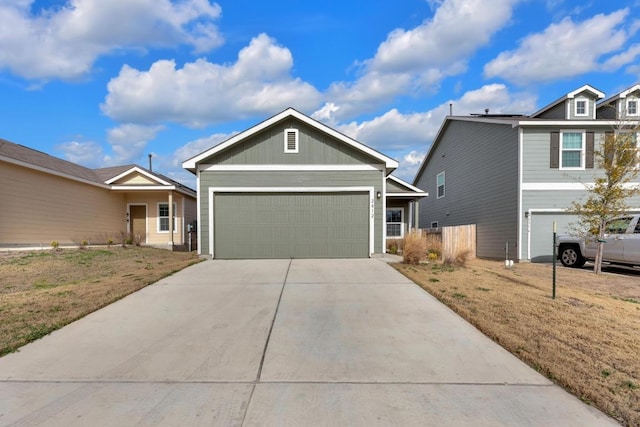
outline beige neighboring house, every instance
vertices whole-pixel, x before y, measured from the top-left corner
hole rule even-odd
[[[49,247],[52,241],[57,241],[61,245],[77,244],[85,240],[91,244],[106,243],[110,237],[117,242],[125,232],[143,244],[171,249],[189,248],[189,228],[194,225],[197,217],[195,191],[160,174],[134,164],[98,169],[90,169],[8,141],[0,139],[0,247]]]

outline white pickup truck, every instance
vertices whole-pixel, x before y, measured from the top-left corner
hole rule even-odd
[[[612,220],[607,224],[604,237],[603,261],[614,264],[633,265],[640,265],[640,215],[629,215]],[[597,247],[597,240],[584,240],[576,236],[564,235],[557,238],[558,258],[565,267],[582,267],[586,261],[595,261]]]

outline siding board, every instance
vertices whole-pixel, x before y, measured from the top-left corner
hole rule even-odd
[[[477,238],[477,256],[488,258],[500,258],[504,256],[505,241],[513,245],[517,243],[518,157],[518,131],[510,125],[479,123],[452,120],[447,124],[447,128],[438,144],[434,149],[424,171],[415,185],[431,194],[436,194],[436,174],[446,171],[446,194],[444,198],[428,197],[420,201],[420,224],[424,226],[436,221],[442,226],[450,226],[476,224]]]

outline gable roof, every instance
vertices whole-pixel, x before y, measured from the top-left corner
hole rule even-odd
[[[114,188],[113,182],[128,174],[137,172],[149,177],[160,185],[168,187],[192,196],[196,194],[194,190],[163,175],[153,172],[134,164],[95,169],[91,169],[12,142],[0,138],[0,160],[27,168],[108,189]]]
[[[194,174],[198,164],[208,158],[242,141],[283,120],[293,117],[316,129],[329,135],[363,153],[378,160],[385,165],[388,174],[399,166],[397,161],[343,134],[330,127],[307,116],[292,108],[287,109],[256,125],[199,154],[183,162],[182,166]]]
[[[586,84],[575,90],[570,92],[532,114],[530,117],[534,118],[549,110],[554,107],[568,99],[573,99],[577,95],[584,92],[590,92],[595,95],[596,99],[600,99],[604,98],[605,94],[601,91],[588,84]]]
[[[102,178],[106,184],[110,185],[112,189],[134,189],[137,187],[148,187],[148,184],[117,184],[117,181],[131,174],[139,174],[144,176],[161,186],[167,187],[167,189],[174,189],[182,193],[195,197],[196,191],[166,176],[134,164],[118,166],[97,169],[95,170],[96,174]]]
[[[640,91],[640,84],[637,84],[608,98],[604,100],[599,103],[599,106],[610,104],[610,103],[619,99],[623,99],[625,98],[631,93],[638,91]]]
[[[98,176],[94,170],[82,166],[47,154],[0,138],[0,159],[8,162],[44,172],[94,185],[105,187],[105,182]]]
[[[403,191],[387,191],[386,196],[389,197],[404,197],[421,198],[426,197],[430,194],[416,187],[401,179],[390,174],[387,177],[387,181],[392,181],[395,185],[400,187],[404,189]]]

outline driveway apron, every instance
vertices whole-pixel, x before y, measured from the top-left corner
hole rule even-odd
[[[0,425],[195,425],[212,426],[398,425],[575,426],[617,425],[614,421],[560,389],[501,348],[384,262],[376,259],[293,260],[270,260],[206,261],[181,271],[22,348],[19,352],[0,358]]]

